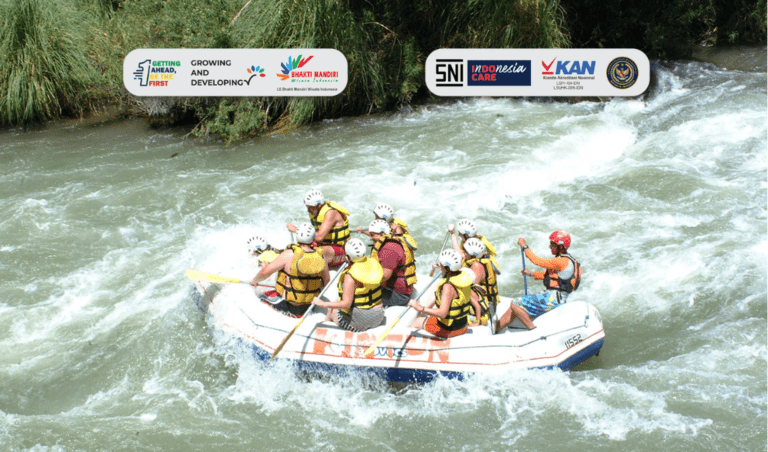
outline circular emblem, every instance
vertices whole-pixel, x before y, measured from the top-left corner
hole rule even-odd
[[[618,57],[611,61],[607,69],[607,78],[611,85],[619,89],[627,89],[634,85],[638,78],[639,73],[638,68],[634,61],[632,59],[625,57]]]

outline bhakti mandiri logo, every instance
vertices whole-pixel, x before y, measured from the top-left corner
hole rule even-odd
[[[340,74],[338,70],[314,70],[304,67],[313,59],[313,55],[302,59],[302,55],[297,56],[299,57],[294,58],[289,55],[287,63],[281,63],[281,72],[275,75],[282,81],[289,81],[292,83],[318,83],[339,82]],[[313,67],[318,67],[314,63]]]

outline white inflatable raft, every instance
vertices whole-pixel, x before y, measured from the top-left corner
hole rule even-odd
[[[361,333],[347,331],[325,320],[326,310],[316,307],[285,344],[276,359],[290,359],[302,370],[313,372],[372,372],[389,381],[402,382],[426,382],[438,374],[459,378],[466,374],[502,369],[551,368],[570,369],[600,352],[605,336],[601,318],[596,308],[587,302],[573,300],[535,319],[536,329],[528,330],[516,319],[510,327],[494,335],[488,325],[469,328],[466,334],[448,339],[438,338],[425,331],[409,327],[418,314],[411,308],[370,355],[364,356],[365,352],[407,307],[386,308],[386,324]],[[263,289],[241,284],[195,282],[201,308],[212,316],[214,327],[233,335],[252,348],[256,357],[267,361],[286,336],[296,325],[298,320],[279,313],[258,299],[257,292]],[[504,314],[511,300],[502,296],[496,315]],[[335,290],[327,290],[325,298],[332,301],[339,298]],[[421,276],[422,286],[430,280]]]

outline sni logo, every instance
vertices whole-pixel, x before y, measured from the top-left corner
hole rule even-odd
[[[572,74],[581,75],[586,75],[584,74],[594,75],[596,61],[562,61],[558,61],[556,58],[547,64],[545,61],[542,61],[542,65],[545,70],[541,73],[544,75],[574,75]],[[552,73],[552,67],[555,66],[555,71]]]
[[[464,59],[436,59],[436,74],[438,77],[436,81],[436,86],[441,87],[460,87],[464,86]]]

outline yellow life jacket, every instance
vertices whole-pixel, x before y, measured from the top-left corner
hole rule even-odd
[[[274,250],[266,250],[259,255],[259,261],[264,264],[268,264],[275,260],[279,255],[280,253]]]
[[[485,268],[485,279],[476,283],[482,287],[485,290],[486,294],[484,298],[490,302],[494,303],[495,307],[498,303],[498,288],[496,275],[500,273],[496,259],[488,254],[479,258],[470,259],[465,261],[464,264],[467,268],[471,268],[472,264],[479,261]]]
[[[483,243],[486,247],[487,251],[490,256],[494,256],[496,255],[496,251],[494,247],[486,237],[481,235],[477,235],[477,239],[478,237]]]
[[[337,285],[340,301],[343,295],[343,284],[346,274],[349,273],[356,282],[362,284],[360,288],[356,283],[353,306],[359,309],[369,309],[374,307],[382,302],[382,296],[381,283],[383,276],[383,268],[377,260],[366,257],[363,259],[353,263],[343,271],[339,278],[338,285]],[[352,306],[348,309],[343,309],[342,312],[349,313],[352,311]]]
[[[392,223],[398,226],[403,230],[403,234],[392,234],[393,236],[400,235],[405,239],[408,245],[412,251],[416,251],[418,247],[417,243],[413,236],[409,233],[408,224],[402,220],[393,217]]]
[[[404,221],[400,219],[396,218],[393,218],[391,223],[392,223],[398,226],[403,230],[403,234],[407,235],[411,235],[410,234],[408,230],[408,224]]]
[[[336,226],[324,237],[318,239],[320,245],[331,245],[344,246],[350,236],[348,215],[349,217],[349,212],[345,209],[332,201],[326,201],[315,216],[310,213],[310,219],[315,231],[319,231],[327,213],[331,210],[336,210],[342,214],[344,221],[343,226]]]
[[[315,249],[311,251],[306,251],[296,244],[289,245],[293,251],[293,258],[290,267],[290,272],[286,273],[282,268],[278,272],[275,290],[286,300],[295,304],[310,304],[312,300],[323,288],[322,272],[325,267],[325,262],[320,251]]]
[[[404,278],[406,286],[411,286],[417,282],[415,259],[413,251],[415,250],[415,240],[409,241],[408,236],[393,236],[385,233],[379,241],[375,243],[371,253],[371,258],[378,260],[378,252],[385,243],[389,241],[393,241],[401,245],[404,251],[406,261],[404,265],[395,269],[395,276],[398,278]],[[395,281],[391,279],[391,283],[387,285],[393,287]],[[396,276],[402,270],[403,276]]]
[[[485,325],[488,323],[490,312],[489,302],[486,298],[486,291],[479,285],[475,284],[471,286],[473,292],[477,293],[478,297],[478,303],[481,305],[482,313],[479,320],[478,320],[476,315],[470,315],[470,319],[474,321],[479,321],[480,325]]]
[[[471,277],[463,272],[461,272],[456,275],[449,278],[444,278],[437,287],[435,294],[436,307],[439,308],[441,300],[441,293],[443,286],[447,283],[452,285],[456,290],[458,297],[452,300],[449,312],[445,319],[437,318],[437,321],[447,330],[454,331],[462,328],[467,325],[467,319],[471,305],[470,300],[473,281]]]

